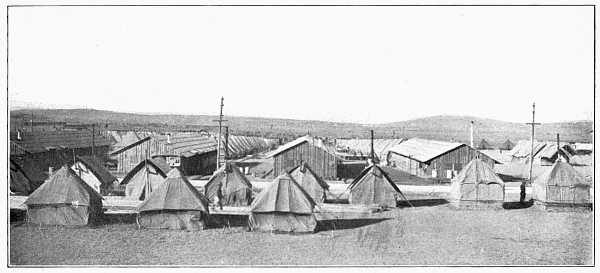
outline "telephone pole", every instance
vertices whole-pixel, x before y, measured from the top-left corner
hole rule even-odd
[[[530,185],[532,182],[532,173],[534,157],[534,148],[535,130],[535,126],[541,124],[535,122],[535,101],[532,106],[532,121],[531,123],[527,123],[525,124],[531,125],[531,144],[529,174],[529,180],[528,178]],[[523,203],[525,199],[526,193],[526,187],[525,182],[524,180],[521,184],[520,202]]]
[[[225,98],[221,97],[220,110],[219,119],[217,120],[213,120],[214,122],[218,122],[219,126],[218,136],[217,147],[217,161],[216,168],[219,169],[221,164],[221,157],[226,155],[223,155],[225,154],[221,152],[221,144],[222,138],[221,140],[222,128],[222,123],[228,121],[223,119],[223,115],[224,99]]]

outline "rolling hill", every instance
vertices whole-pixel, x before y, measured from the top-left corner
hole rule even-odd
[[[531,127],[525,124],[465,116],[452,116],[443,115],[382,124],[367,124],[347,123],[307,120],[226,116],[231,133],[259,136],[282,138],[286,140],[309,133],[313,135],[332,138],[340,138],[369,137],[369,129],[374,129],[377,138],[392,137],[416,137],[469,143],[470,120],[475,121],[475,140],[476,144],[483,138],[493,145],[498,145],[508,139],[514,142],[523,139],[529,139]],[[44,121],[74,123],[92,123],[103,124],[105,129],[120,130],[146,130],[150,131],[189,130],[201,130],[214,131],[216,124],[216,116],[208,115],[137,114],[88,109],[20,109],[11,111],[11,130],[18,128],[27,129],[28,122],[33,115],[34,121]],[[575,121],[573,122],[546,123],[536,127],[536,140],[552,141],[556,139],[556,133],[560,134],[561,141],[578,142],[592,142],[593,121]]]

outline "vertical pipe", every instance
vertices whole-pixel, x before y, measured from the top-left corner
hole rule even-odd
[[[473,149],[474,147],[474,123],[473,119],[470,123],[470,144]]]

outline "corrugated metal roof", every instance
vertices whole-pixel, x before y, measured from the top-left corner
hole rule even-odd
[[[412,138],[392,147],[389,151],[414,159],[420,162],[427,162],[447,152],[466,144],[459,143],[439,141],[416,138]]]
[[[187,156],[191,156],[197,154],[201,154],[218,150],[217,149],[217,143],[216,139],[210,136],[204,134],[186,133],[178,133],[174,134],[171,134],[170,137],[167,135],[161,135],[153,136],[154,140],[159,143],[166,146],[168,151],[174,155]]]
[[[261,152],[265,151],[271,148],[275,141],[275,140],[258,137],[244,136],[238,136],[230,135],[228,142],[228,155],[231,157],[236,158]],[[224,136],[223,138],[223,144],[224,142]]]
[[[336,139],[336,148],[346,154],[361,155],[367,156],[370,155],[371,143],[371,139]],[[406,140],[401,138],[399,139],[374,139],[373,142],[374,149],[376,156],[380,159],[386,158],[387,153],[390,148]]]
[[[11,133],[11,141],[12,141],[26,151],[32,153],[44,152],[51,149],[60,149],[85,148],[92,147],[92,139],[96,147],[105,146],[110,146],[112,142],[112,139],[97,132],[94,139],[93,139],[91,131],[83,130],[61,130],[59,131],[45,131],[21,132],[21,140],[17,140],[16,134]]]
[[[524,140],[520,140],[509,153],[510,154],[514,157],[519,158],[525,158],[530,156],[531,152],[531,141]],[[534,141],[534,156],[546,145],[546,144],[547,143]]]

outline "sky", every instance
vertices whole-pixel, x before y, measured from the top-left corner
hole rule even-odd
[[[536,119],[541,122],[593,119],[594,88],[593,7],[288,7],[199,7],[11,7],[9,11],[9,63],[8,94],[11,107],[30,106],[49,108],[86,108],[141,113],[218,114],[220,96],[225,98],[224,115],[303,119],[366,123],[385,123],[435,115],[464,115],[525,123],[531,119],[531,103],[536,102]]]

